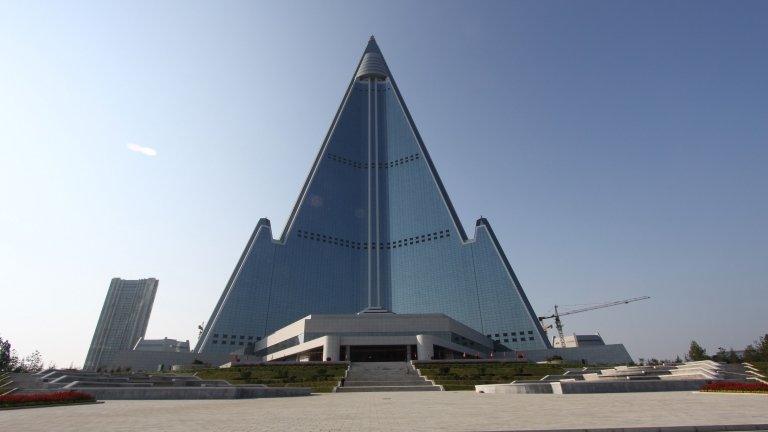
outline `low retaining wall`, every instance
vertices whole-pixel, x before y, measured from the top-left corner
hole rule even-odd
[[[701,379],[699,380],[660,380],[648,381],[628,380],[606,381],[554,382],[551,383],[554,394],[603,393],[646,392],[689,391],[699,390],[705,384],[710,380]]]
[[[88,387],[77,389],[92,395],[99,400],[159,400],[164,399],[168,400],[181,399],[233,399],[302,396],[308,396],[311,392],[311,388],[287,387],[270,387],[256,386],[252,387],[240,386],[233,386],[229,387],[145,387],[137,388],[123,387],[119,388],[97,387]]]
[[[571,381],[531,383],[491,384],[474,386],[477,393],[499,394],[577,394],[600,393],[647,392],[688,391],[699,390],[708,380],[671,380],[639,381],[635,380]]]
[[[474,390],[478,393],[499,394],[553,394],[553,389],[550,382],[544,382],[542,383],[496,384],[476,385]]]

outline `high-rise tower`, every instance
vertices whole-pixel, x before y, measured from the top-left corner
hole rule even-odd
[[[474,238],[467,237],[380,50],[372,36],[366,48],[281,236],[274,240],[269,220],[260,219],[195,348],[202,354],[228,353],[308,314],[356,313],[361,311],[389,310],[396,313],[444,313],[513,349],[532,349],[549,347],[548,341],[488,221],[482,217],[476,224]]]
[[[84,370],[94,370],[109,365],[119,351],[132,349],[138,340],[144,337],[151,312],[158,285],[158,280],[154,278],[135,280],[125,280],[118,278],[112,278],[107,294],[84,365]]]

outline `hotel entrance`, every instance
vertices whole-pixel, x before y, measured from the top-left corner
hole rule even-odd
[[[349,361],[356,362],[403,362],[408,360],[408,345],[363,345],[361,346],[349,346]]]

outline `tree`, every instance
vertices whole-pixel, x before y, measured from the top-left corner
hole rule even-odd
[[[768,361],[768,334],[763,335],[756,344],[756,349],[758,357],[757,361]]]
[[[675,363],[678,364],[682,363],[683,362],[679,355],[677,355],[675,359]]]
[[[757,351],[753,345],[749,344],[744,350],[743,356],[743,360],[746,362],[750,362],[757,361],[759,357],[759,355]]]
[[[740,358],[739,357],[733,349],[734,348],[731,348],[728,354],[728,357],[727,362],[730,363],[738,363],[740,362]]]
[[[723,347],[719,347],[717,353],[712,356],[711,359],[718,362],[726,362],[728,357],[726,352],[724,348]]]
[[[42,357],[38,350],[20,360],[16,353],[12,348],[10,341],[0,338],[0,372],[18,372],[35,373],[41,371],[43,367]]]
[[[12,348],[10,341],[4,340],[0,337],[0,372],[12,372],[16,370],[18,366],[18,358],[15,352]]]
[[[706,350],[694,340],[691,342],[689,350],[687,355],[687,359],[694,361],[706,360],[710,358],[706,354]]]
[[[37,350],[27,356],[19,362],[18,368],[22,372],[31,373],[35,373],[40,372],[43,368],[43,363],[42,356]]]

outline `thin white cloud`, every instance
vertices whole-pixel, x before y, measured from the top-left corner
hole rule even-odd
[[[144,147],[140,145],[133,143],[128,143],[127,146],[128,149],[134,152],[137,152],[147,156],[156,156],[158,152],[154,149],[149,147]]]

